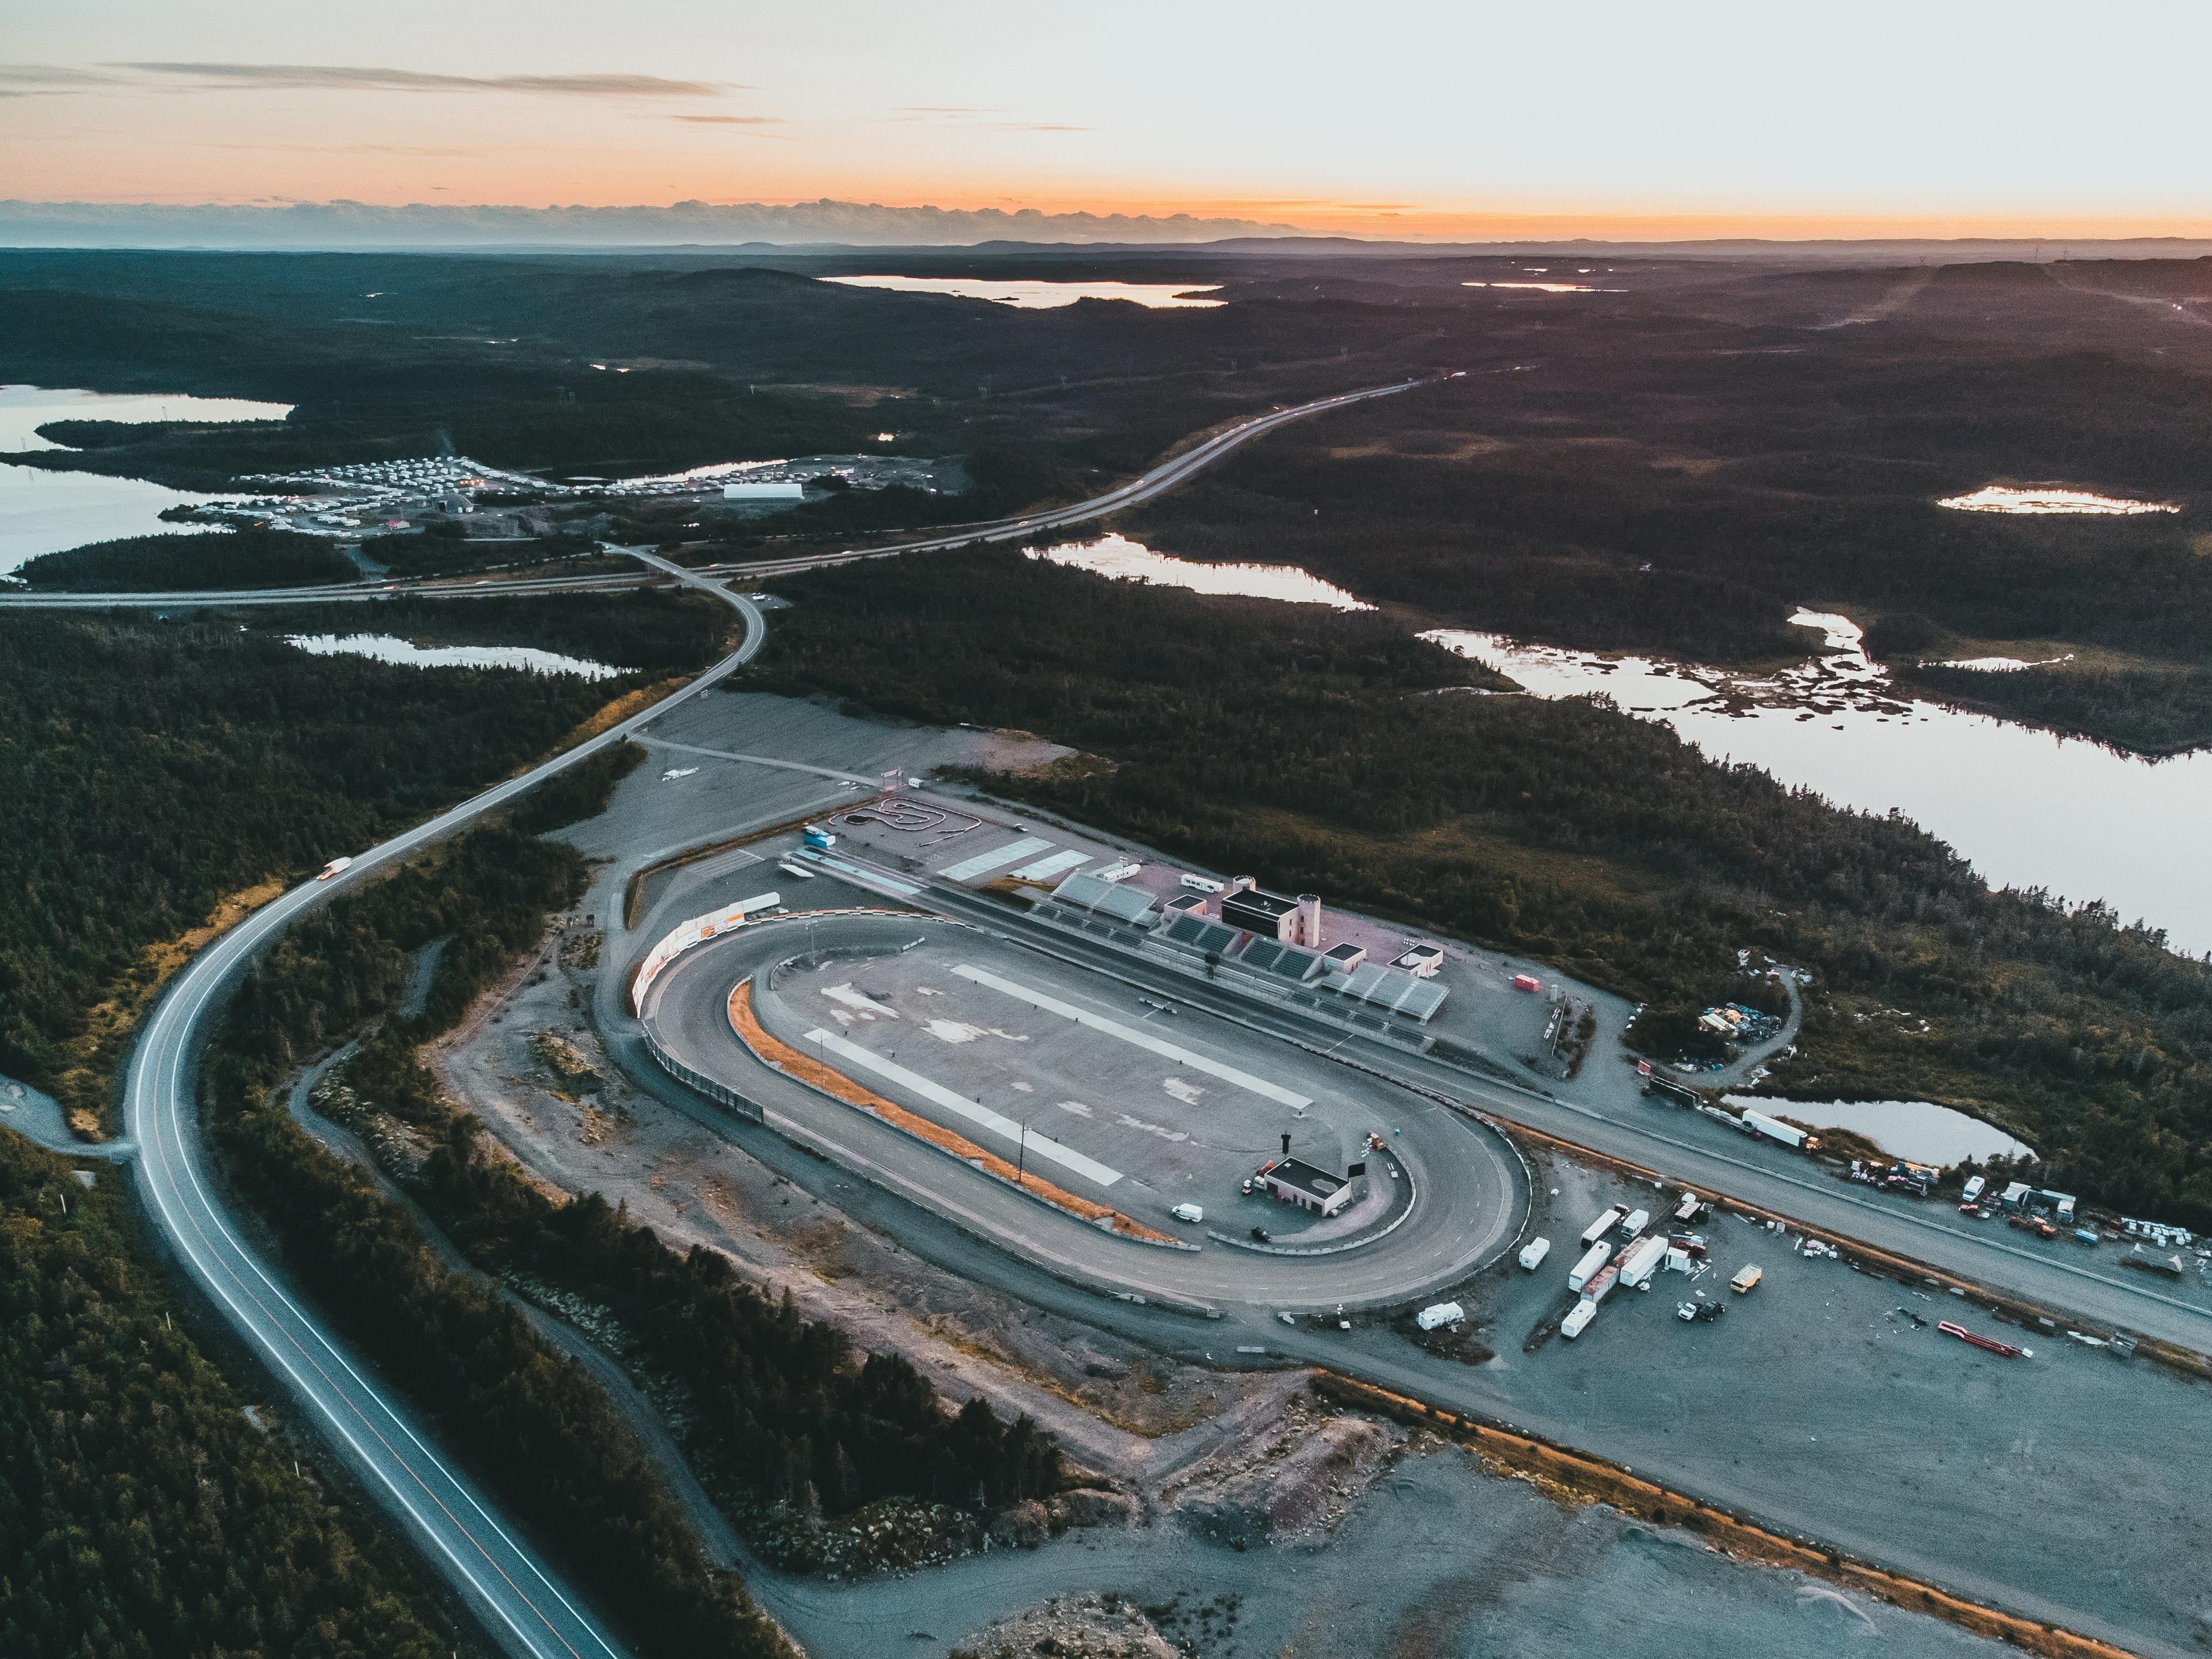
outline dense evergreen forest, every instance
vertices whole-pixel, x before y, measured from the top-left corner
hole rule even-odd
[[[102,1113],[130,1022],[112,1017],[154,981],[153,947],[204,922],[222,898],[272,878],[288,881],[427,816],[546,751],[614,697],[719,654],[727,612],[706,600],[639,594],[591,598],[412,601],[152,619],[143,614],[30,613],[0,618],[0,885],[11,897],[0,909],[0,1069],[57,1093],[70,1109]],[[434,639],[538,644],[641,671],[611,683],[493,671],[423,671],[349,657],[311,657],[284,644],[286,633],[351,633],[365,626]]]
[[[1472,666],[1377,617],[1112,582],[1008,553],[961,553],[782,577],[773,587],[793,601],[750,678],[764,690],[832,693],[894,715],[1033,730],[1085,752],[1044,775],[996,780],[999,787],[1209,863],[1541,958],[1668,1013],[1711,997],[1741,947],[1762,947],[1820,975],[1789,1085],[1838,1096],[1949,1100],[2013,1127],[2047,1156],[2057,1182],[2126,1211],[2212,1226],[2212,966],[2168,953],[2161,935],[2119,927],[2101,906],[2063,912],[2036,894],[1992,893],[1951,850],[1903,819],[1842,812],[1755,769],[1711,763],[1668,731],[1595,702],[1453,694]],[[1899,1006],[1929,1022],[1926,1034],[1880,1014]]]
[[[326,539],[283,531],[247,528],[193,534],[158,534],[100,543],[30,559],[14,574],[33,588],[106,592],[202,591],[326,585],[359,580],[362,572]]]
[[[1772,261],[1614,260],[1601,293],[1547,295],[1464,286],[1510,275],[1511,262],[1459,256],[1322,257],[1294,248],[1097,255],[1098,270],[1220,288],[1219,308],[1162,312],[1098,301],[1042,312],[812,282],[850,261],[797,255],[576,258],[0,252],[0,376],[49,384],[256,395],[294,403],[289,420],[227,427],[68,425],[76,448],[11,458],[213,488],[237,472],[461,450],[495,465],[620,472],[878,447],[887,429],[901,453],[976,457],[980,495],[964,507],[907,491],[812,504],[754,535],[845,537],[1072,496],[1136,471],[1194,431],[1279,404],[1410,375],[1461,375],[1283,431],[1133,518],[1134,532],[1190,557],[1291,562],[1438,621],[1592,648],[1632,647],[1738,663],[1798,653],[1787,619],[1800,603],[1920,623],[1967,642],[2071,641],[2130,660],[1953,693],[2117,741],[2161,748],[2212,740],[2212,707],[2196,679],[2212,668],[2211,337],[2175,313],[2203,290],[2203,261],[1805,270]],[[1993,482],[2063,483],[2174,504],[2179,513],[2076,520],[1957,513],[1936,503]],[[934,269],[1085,271],[1066,259],[997,262],[915,255]],[[684,533],[641,510],[633,532],[662,541]]]
[[[446,939],[422,1013],[386,1018],[346,1067],[348,1086],[419,1133],[431,1151],[409,1183],[432,1215],[480,1267],[527,1274],[611,1309],[651,1364],[690,1395],[688,1447],[719,1486],[804,1514],[843,1514],[886,1497],[921,1497],[979,1509],[1057,1488],[1058,1450],[1026,1420],[1006,1424],[978,1402],[950,1416],[930,1383],[899,1356],[857,1356],[843,1333],[767,1299],[711,1250],[679,1255],[593,1195],[556,1205],[487,1146],[473,1119],[448,1105],[416,1054],[420,1042],[451,1027],[583,888],[582,860],[573,850],[508,826],[483,830],[295,926],[274,946],[236,1000],[208,1070],[209,1097],[228,1170],[270,1223],[295,1270],[350,1333],[652,1652],[751,1654],[777,1650],[735,1581],[707,1568],[674,1501],[600,1391],[491,1289],[440,1266],[404,1212],[298,1129],[271,1089],[293,1066],[395,1004],[413,951]],[[519,807],[517,822],[536,828],[600,809],[624,763],[611,758]]]
[[[329,1492],[317,1472],[298,1473],[283,1409],[262,1404],[250,1420],[242,1397],[201,1353],[138,1235],[123,1194],[124,1170],[104,1169],[93,1189],[81,1188],[65,1163],[0,1132],[0,1651],[12,1659],[217,1659],[217,1655],[281,1654],[303,1659],[432,1659],[476,1645],[442,1615],[409,1556]]]

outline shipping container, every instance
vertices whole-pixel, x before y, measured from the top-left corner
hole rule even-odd
[[[1541,987],[1540,980],[1533,975],[1522,974],[1515,975],[1511,982],[1514,989],[1520,992],[1534,994],[1540,992]]]
[[[1610,1260],[1613,1253],[1610,1246],[1601,1243],[1594,1245],[1578,1261],[1569,1275],[1568,1286],[1571,1291],[1580,1292]]]
[[[1655,1235],[1642,1239],[1630,1248],[1621,1261],[1621,1282],[1632,1289],[1645,1284],[1658,1272],[1668,1251],[1668,1242],[1663,1236]]]
[[[1583,1298],[1594,1304],[1602,1301],[1620,1279],[1620,1270],[1618,1262],[1605,1267],[1589,1280],[1583,1291]]]
[[[1593,1244],[1613,1231],[1625,1217],[1626,1212],[1622,1206],[1615,1206],[1609,1208],[1587,1228],[1582,1236],[1582,1241],[1586,1246]]]

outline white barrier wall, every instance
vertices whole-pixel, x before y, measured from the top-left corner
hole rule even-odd
[[[744,924],[749,915],[777,907],[781,901],[779,893],[772,892],[750,896],[717,911],[684,921],[655,945],[641,963],[631,988],[633,1014],[641,1014],[647,991],[659,973],[682,952]]]

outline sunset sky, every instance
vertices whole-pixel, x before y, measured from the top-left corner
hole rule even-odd
[[[51,202],[611,204],[811,200],[1206,215],[1379,236],[2212,234],[2212,185],[2201,117],[2212,8],[2138,5],[1583,5],[1130,3],[787,4],[389,0],[374,6],[9,0],[0,25],[0,196]]]

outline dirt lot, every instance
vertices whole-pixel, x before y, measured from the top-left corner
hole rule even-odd
[[[1273,1390],[1273,1378],[1226,1376],[1164,1360],[1133,1343],[1000,1297],[933,1267],[785,1182],[745,1153],[632,1087],[606,1058],[586,1015],[599,956],[580,909],[463,1025],[425,1054],[444,1083],[530,1170],[566,1192],[599,1191],[679,1249],[700,1243],[726,1252],[775,1295],[789,1288],[809,1316],[837,1321],[867,1350],[898,1350],[927,1370],[955,1401],[979,1394],[1003,1410],[1025,1411],[1063,1437],[1080,1462],[1121,1479],[1141,1481],[1151,1469],[1192,1452],[1178,1437]]]

